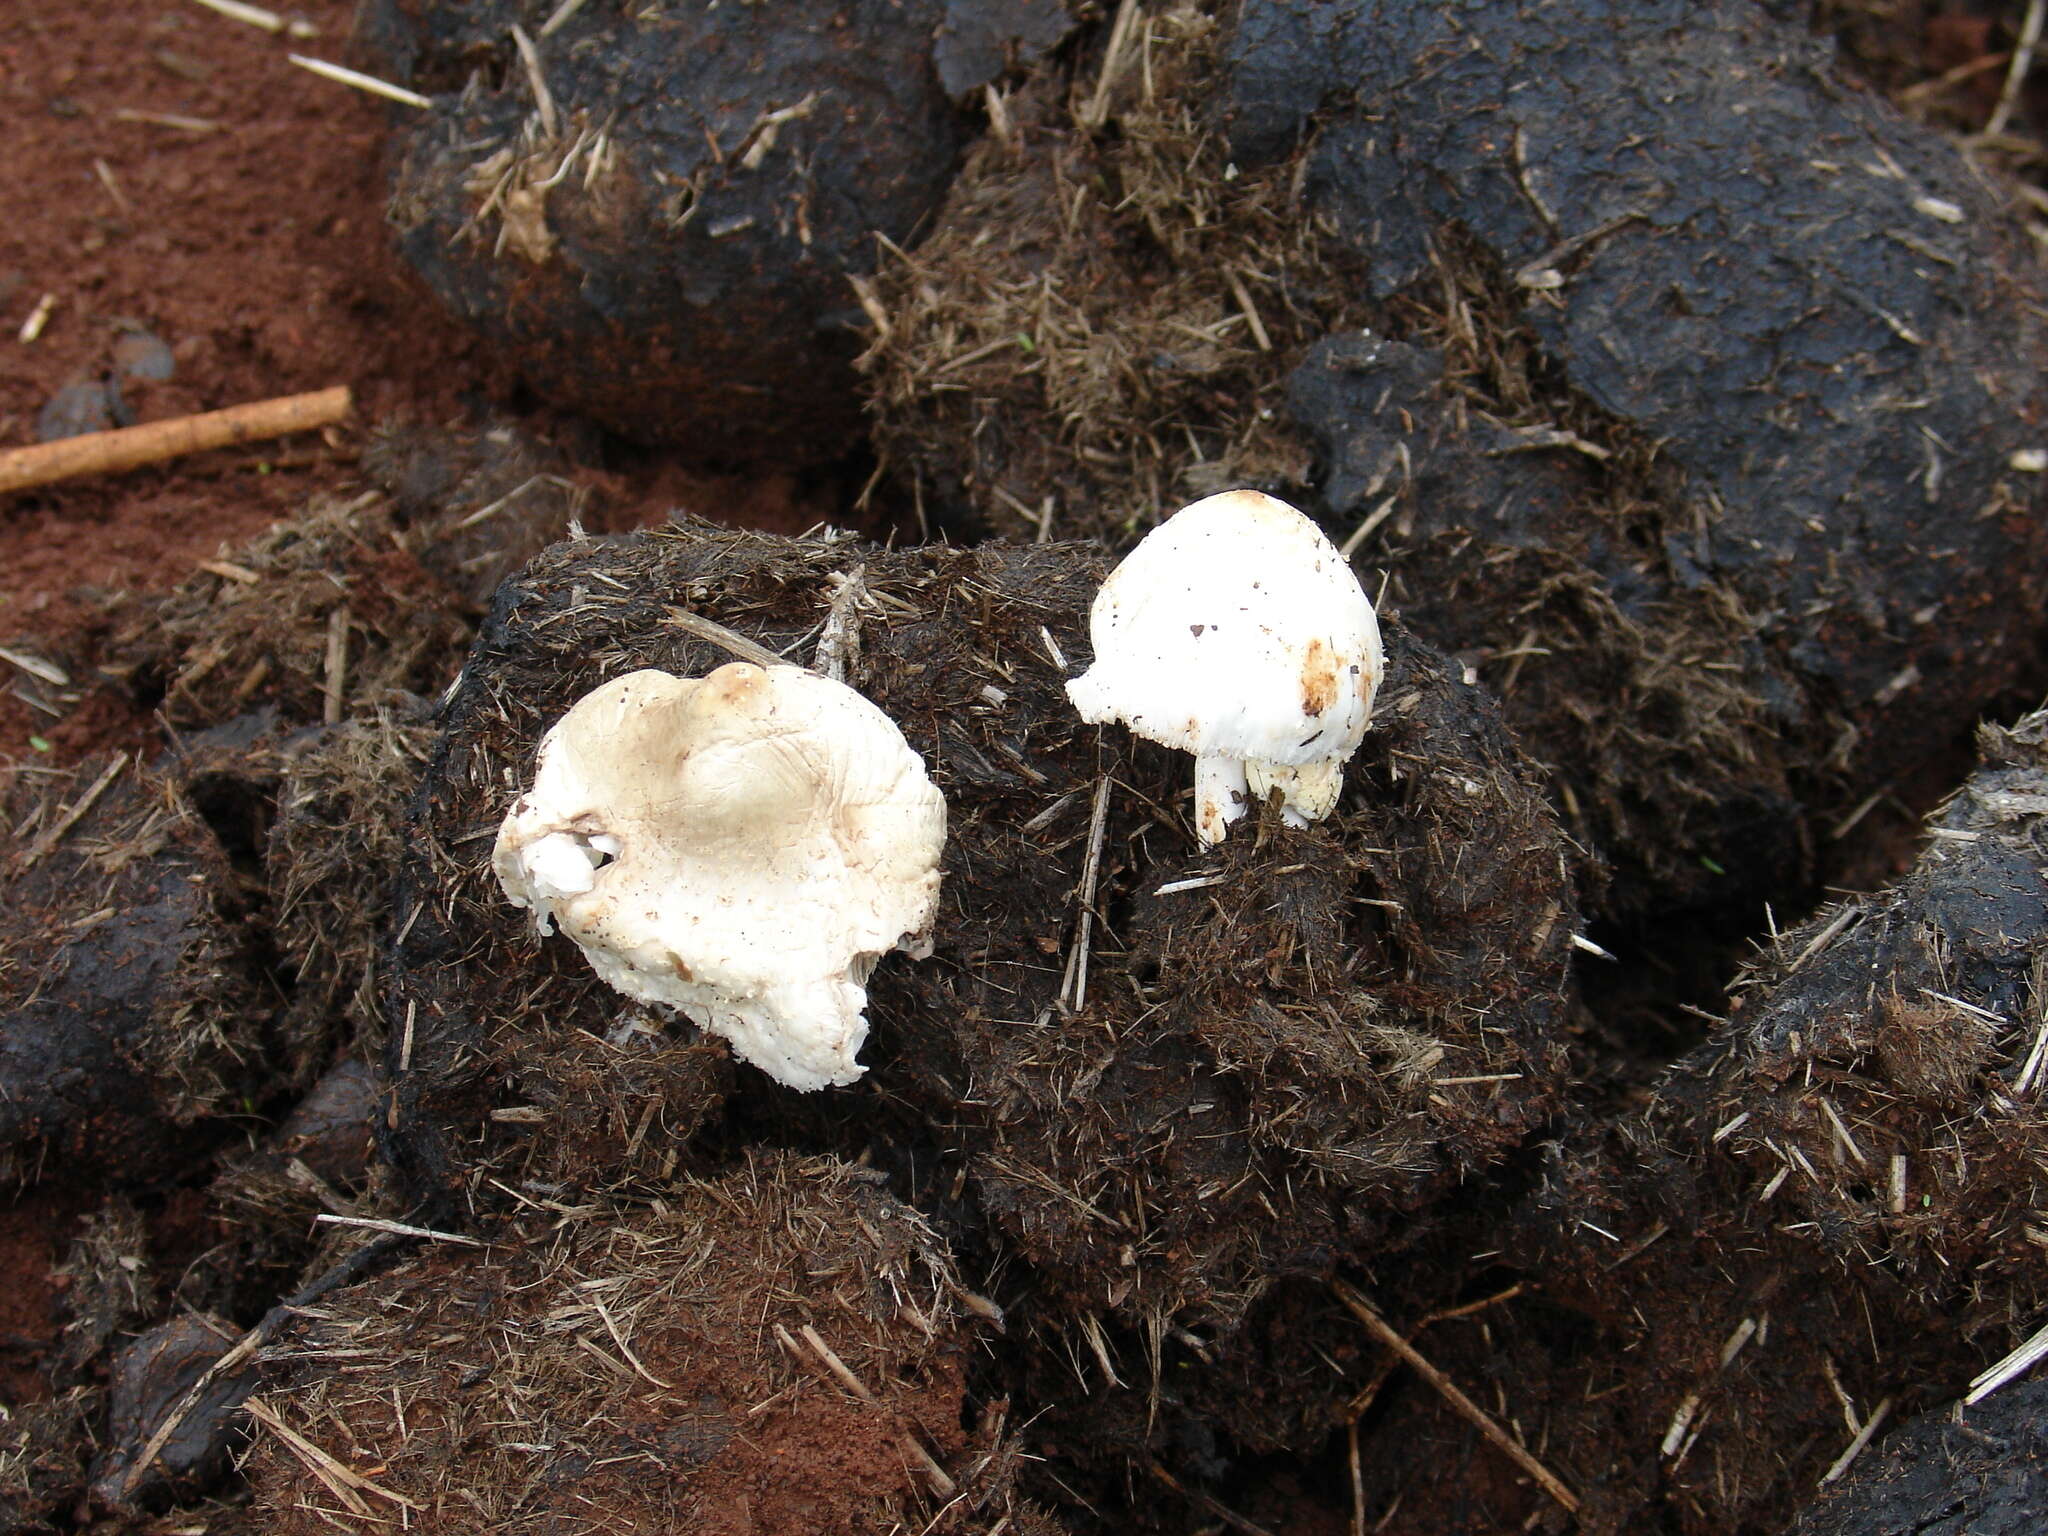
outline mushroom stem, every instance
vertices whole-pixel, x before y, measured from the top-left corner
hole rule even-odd
[[[1241,759],[1222,756],[1197,755],[1195,765],[1196,825],[1197,837],[1204,846],[1220,843],[1225,837],[1231,824],[1244,814],[1248,792],[1245,764]]]
[[[1341,792],[1343,760],[1326,758],[1291,766],[1251,758],[1245,765],[1249,790],[1254,801],[1265,801],[1272,789],[1279,788],[1283,796],[1283,817],[1287,825],[1301,827],[1323,819],[1333,810]]]

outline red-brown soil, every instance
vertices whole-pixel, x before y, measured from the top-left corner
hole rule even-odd
[[[68,1232],[82,1205],[77,1197],[55,1186],[42,1186],[0,1206],[0,1403],[13,1407],[45,1397],[49,1386],[37,1364],[58,1345],[59,1320],[55,1314],[56,1278],[52,1269],[64,1255],[56,1248],[62,1233]]]
[[[0,450],[34,443],[43,406],[65,385],[107,376],[120,337],[140,326],[168,346],[176,367],[169,381],[122,380],[121,396],[139,422],[343,384],[355,390],[356,418],[342,429],[217,452],[117,477],[82,480],[0,499],[0,643],[22,643],[35,654],[84,658],[112,594],[166,589],[220,550],[295,512],[313,494],[355,484],[361,434],[393,416],[434,424],[522,407],[516,382],[407,275],[383,234],[385,104],[293,67],[288,52],[346,59],[350,0],[307,0],[291,9],[319,29],[313,40],[280,38],[190,5],[79,8],[52,0],[19,0],[0,39],[0,120],[7,124],[7,218],[0,226]],[[745,480],[688,474],[652,454],[616,472],[590,475],[608,527],[658,520],[678,504],[722,521],[794,532],[824,516],[837,497],[781,476]],[[60,721],[15,695],[16,671],[0,664],[0,757],[48,762],[149,739],[152,726],[113,694],[92,694]],[[46,294],[55,301],[33,343],[18,337]],[[138,113],[188,120],[197,127],[135,118]]]

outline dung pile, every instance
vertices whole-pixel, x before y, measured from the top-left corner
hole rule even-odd
[[[365,7],[358,27],[385,71],[439,97],[434,108],[408,118],[397,144],[391,215],[403,254],[440,298],[520,370],[536,391],[635,439],[676,445],[700,460],[820,462],[846,450],[859,430],[852,366],[860,314],[847,278],[873,268],[879,238],[906,243],[943,191],[962,134],[932,58],[940,0],[863,0],[655,10],[592,7],[543,20],[519,3],[409,6],[385,1]]]
[[[0,1454],[0,1527],[31,1529],[52,1510],[83,1510],[90,1460],[142,1456],[164,1363],[179,1369],[182,1349],[154,1350],[106,1415],[120,1347],[166,1322],[207,1312],[230,1337],[326,1267],[342,1246],[313,1216],[380,1209],[369,1135],[382,1087],[362,1064],[382,1046],[371,968],[384,935],[407,802],[432,729],[427,702],[459,668],[471,625],[462,599],[431,572],[475,565],[474,531],[489,525],[507,542],[559,532],[581,501],[532,445],[488,432],[450,439],[398,433],[380,443],[379,467],[396,490],[322,501],[243,547],[224,550],[173,592],[123,599],[100,654],[69,658],[81,676],[94,667],[167,725],[167,747],[151,761],[95,759],[65,772],[11,764],[0,794],[7,832],[0,862],[0,1180],[41,1182],[55,1249],[72,1249],[53,1282],[25,1270],[7,1348],[22,1381],[39,1372],[59,1396],[42,1405],[18,1398]],[[184,1458],[189,1432],[142,1471],[137,1489],[159,1501],[161,1475]],[[211,1434],[180,1475],[180,1498],[218,1471]]]
[[[1382,1240],[1516,1146],[1559,1103],[1576,917],[1561,837],[1489,700],[1418,641],[1393,630],[1379,722],[1351,764],[1338,814],[1308,829],[1286,829],[1270,810],[1203,852],[1186,821],[1192,759],[1077,720],[1063,682],[1088,664],[1087,610],[1109,561],[1081,545],[886,552],[832,537],[793,541],[690,525],[557,548],[504,589],[455,694],[410,839],[416,853],[399,892],[387,1027],[396,1110],[389,1146],[408,1189],[439,1220],[462,1220],[536,1181],[563,1197],[666,1177],[682,1140],[726,1103],[737,1130],[874,1155],[1028,1267],[1034,1326],[1042,1324],[1118,1381],[1112,1347],[1152,1396],[1185,1358],[1217,1361],[1247,1308],[1280,1276],[1326,1274],[1345,1251]],[[808,1097],[779,1089],[691,1029],[654,1020],[603,986],[567,940],[545,940],[503,897],[488,860],[497,823],[527,782],[538,736],[580,696],[612,676],[649,665],[693,677],[733,658],[704,621],[802,664],[830,628],[854,685],[896,721],[948,798],[949,836],[933,957],[885,959],[869,985],[868,1076],[852,1088]],[[1242,1402],[1246,1437],[1299,1439],[1319,1400]]]
[[[1458,1380],[1491,1377],[1558,1472],[1588,1493],[1587,1529],[1635,1531],[1654,1519],[1685,1533],[1781,1529],[1835,1463],[1886,1426],[1954,1396],[2048,1318],[2039,1215],[2048,1145],[2043,977],[2048,975],[2048,713],[2006,729],[1984,730],[1981,768],[1929,824],[1927,845],[1909,876],[1887,890],[1843,902],[1778,935],[1734,988],[1727,1022],[1668,1073],[1640,1112],[1563,1136],[1539,1189],[1515,1216],[1469,1235],[1542,1293],[1489,1311],[1486,1330],[1431,1334],[1432,1357]],[[1367,1446],[1377,1496],[1448,1497],[1426,1465],[1370,1451],[1443,1435],[1441,1408],[1427,1395],[1405,1404]],[[1512,1500],[1492,1513],[1519,1519]]]
[[[173,1171],[160,1151],[170,1133],[238,1101],[269,1044],[269,1019],[253,973],[245,907],[224,851],[171,777],[132,766],[123,754],[63,774],[16,777],[0,807],[13,838],[0,872],[7,898],[0,934],[0,1183],[34,1180],[49,1165],[60,1175],[159,1178]]]
[[[1510,715],[1580,799],[1588,838],[1627,861],[1622,897],[1745,904],[1795,884],[1832,825],[1852,825],[1888,792],[1928,796],[1924,775],[1956,772],[1967,729],[2002,692],[2039,688],[2041,312],[2032,256],[1993,190],[1951,144],[1829,78],[1824,45],[1750,0],[1634,6],[1622,17],[1597,0],[1467,17],[1427,5],[1368,4],[1341,19],[1299,0],[1260,0],[1243,8],[1230,47],[1231,149],[1245,166],[1291,156],[1312,113],[1320,125],[1297,159],[1305,213],[1333,220],[1367,265],[1381,333],[1423,347],[1441,378],[1400,377],[1369,339],[1335,338],[1296,375],[1292,405],[1333,466],[1325,491],[1332,516],[1384,530],[1365,552],[1391,572],[1393,599],[1421,631],[1518,679]]]
[[[1014,538],[1135,537],[1173,505],[1234,486],[1256,483],[1286,493],[1307,484],[1311,458],[1282,420],[1285,376],[1313,340],[1349,321],[1361,275],[1341,245],[1297,215],[1286,169],[1240,175],[1209,112],[1222,24],[1196,4],[1133,12],[1128,28],[1104,29],[1103,47],[1044,64],[1019,90],[989,96],[990,130],[973,146],[921,244],[882,263],[867,293],[875,333],[865,356],[876,447],[941,523]]]
[[[947,1249],[917,1214],[879,1191],[868,1172],[827,1159],[763,1153],[721,1177],[676,1179],[655,1206],[535,1204],[472,1248],[442,1245],[331,1299],[273,1350],[265,1388],[251,1406],[259,1437],[246,1465],[266,1530],[287,1535],[388,1516],[446,1533],[526,1531],[739,1532],[859,1536],[900,1526],[927,1532],[1054,1536],[1054,1522],[1018,1496],[1003,1406],[971,1402],[965,1379],[987,1304],[964,1290]]]
[[[867,366],[876,444],[937,526],[1025,539],[1088,534],[1126,543],[1178,502],[1236,483],[1310,497],[1392,609],[1498,689],[1532,754],[1551,768],[1568,829],[1614,874],[1595,911],[1640,925],[1678,907],[1748,924],[1761,905],[1809,902],[1819,874],[1881,878],[1912,817],[1967,760],[1967,732],[1980,712],[2030,703],[2047,677],[2031,640],[2041,618],[2039,283],[2010,211],[1951,145],[1829,77],[1824,45],[1750,0],[1639,6],[1620,19],[1596,0],[1522,11],[1257,0],[1219,18],[1188,4],[1138,13],[999,96],[926,241],[875,274]]]
[[[175,756],[164,765],[220,837],[252,902],[265,960],[286,988],[282,1063],[294,1088],[306,1089],[340,1050],[381,1048],[370,980],[407,803],[433,734],[430,703],[460,668],[472,621],[507,566],[542,548],[581,515],[602,515],[543,445],[504,427],[465,432],[385,428],[365,454],[372,484],[353,497],[326,499],[205,565],[168,594],[130,600],[115,627],[102,668],[152,705],[177,734]]]

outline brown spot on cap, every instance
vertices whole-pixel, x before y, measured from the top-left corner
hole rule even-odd
[[[752,663],[735,661],[717,668],[702,680],[708,697],[735,706],[751,703],[754,698],[766,691],[768,673],[761,667]]]
[[[1310,641],[1301,671],[1302,709],[1311,717],[1319,716],[1336,701],[1338,683],[1336,663],[1329,645],[1319,637]]]

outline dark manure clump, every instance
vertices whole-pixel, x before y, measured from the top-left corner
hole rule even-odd
[[[1313,458],[1285,420],[1285,377],[1315,339],[1362,316],[1362,268],[1321,224],[1300,218],[1288,167],[1239,174],[1211,112],[1223,25],[1200,6],[1177,4],[1131,16],[1129,27],[1101,28],[1101,43],[1046,62],[1021,87],[989,97],[989,129],[971,149],[927,235],[911,252],[892,252],[871,280],[871,345],[864,356],[876,448],[929,518],[949,527],[1012,538],[1136,537],[1178,502],[1249,483],[1296,494],[1308,483]]]
[[[1869,1452],[1833,1487],[1826,1489],[1792,1527],[1789,1536],[2030,1536],[2048,1522],[2048,1383],[2027,1383],[1973,1406],[1956,1404],[1922,1415]]]
[[[1826,46],[1762,5],[1575,3],[1464,14],[1442,8],[1373,3],[1342,15],[1296,0],[1259,0],[1242,8],[1228,48],[1232,154],[1241,167],[1290,162],[1301,179],[1303,216],[1331,220],[1367,264],[1380,338],[1334,337],[1295,374],[1292,409],[1324,451],[1329,515],[1371,529],[1360,557],[1390,571],[1392,599],[1417,629],[1487,670],[1534,754],[1557,765],[1575,829],[1616,862],[1618,907],[1756,905],[1852,862],[1873,830],[1909,830],[1883,795],[1922,802],[1966,761],[1967,732],[1983,710],[2040,687],[2040,448],[2042,313],[2031,253],[1993,189],[1949,142],[1830,78]],[[1853,840],[1829,841],[1875,811]]]
[[[0,1181],[10,1186],[42,1177],[152,1180],[175,1174],[176,1162],[164,1153],[201,1119],[234,1105],[257,1076],[270,1040],[271,1013],[251,962],[246,906],[228,857],[173,778],[134,766],[123,754],[53,775],[17,775],[0,806],[12,834],[0,881]]]
[[[1905,880],[1874,895],[1847,899],[1779,938],[1735,986],[1733,1024],[1666,1077],[1643,1126],[1658,1145],[1710,1148],[1703,1199],[1716,1209],[1759,1209],[1769,1189],[1768,1221],[1861,1278],[1944,1310],[1975,1348],[2000,1352],[2048,1312],[2048,1268],[2040,1261],[2045,1235],[2034,1222],[2048,1127],[2040,1102],[2048,1081],[2048,1037],[2043,1024],[2048,938],[2048,713],[2033,714],[2010,729],[1984,728],[1979,769],[1929,823],[1927,846]]]
[[[92,1468],[94,1497],[125,1515],[172,1502],[190,1502],[199,1491],[219,1483],[248,1437],[248,1424],[239,1407],[255,1385],[254,1366],[229,1359],[241,1333],[217,1318],[194,1313],[162,1323],[129,1342],[114,1363],[109,1394],[109,1444]]]
[[[632,9],[586,7],[549,32],[524,4],[408,5],[383,0],[364,8],[358,31],[383,70],[436,98],[397,135],[390,216],[403,254],[445,304],[518,368],[537,392],[636,440],[676,445],[705,460],[822,462],[850,449],[861,429],[854,372],[861,312],[847,278],[872,270],[882,239],[906,244],[943,193],[963,135],[931,54],[944,8],[935,0]]]
[[[2048,713],[1982,732],[1980,768],[1932,820],[1917,865],[1891,888],[1843,901],[1773,938],[1732,989],[1727,1021],[1665,1075],[1641,1110],[1567,1133],[1551,1148],[1541,1184],[1512,1214],[1470,1240],[1540,1292],[1490,1310],[1486,1332],[1438,1329],[1427,1348],[1455,1381],[1497,1375],[1517,1417],[1552,1467],[1587,1496],[1587,1530],[1780,1531],[1835,1467],[1880,1448],[1884,1429],[1959,1394],[2048,1319],[2040,1210],[2048,1152],[2042,988],[2048,960]],[[1443,1414],[1427,1395],[1382,1425],[1369,1445],[1409,1445]],[[1447,1498],[1429,1471],[1385,1462],[1379,1497]]]
[[[879,1189],[873,1173],[827,1158],[762,1152],[720,1177],[675,1179],[656,1204],[535,1204],[491,1228],[483,1246],[433,1245],[388,1273],[334,1294],[279,1336],[250,1411],[258,1437],[245,1465],[264,1530],[288,1536],[384,1517],[445,1533],[568,1531],[742,1533],[848,1536],[901,1528],[941,1536],[1056,1536],[1058,1526],[1016,1491],[1018,1462],[1002,1405],[972,1403],[965,1383],[988,1304],[964,1289],[947,1247],[920,1216]]]
[[[435,1219],[466,1220],[540,1184],[557,1196],[668,1176],[683,1138],[727,1108],[727,1128],[878,1158],[947,1210],[1010,1275],[1071,1392],[1131,1378],[1117,1432],[1140,1438],[1183,1361],[1224,1366],[1246,1311],[1282,1278],[1327,1276],[1345,1254],[1383,1242],[1522,1142],[1559,1103],[1572,1010],[1569,958],[1578,923],[1561,834],[1491,700],[1424,644],[1395,629],[1379,712],[1329,821],[1290,830],[1268,809],[1204,852],[1187,824],[1192,758],[1077,719],[1063,685],[1090,662],[1087,612],[1110,561],[1083,545],[882,551],[833,537],[787,540],[689,525],[558,547],[503,591],[455,694],[410,837],[414,855],[398,898],[386,1026],[395,1096],[388,1147],[407,1187]],[[489,860],[498,823],[529,781],[536,740],[578,697],[641,666],[698,676],[733,658],[705,621],[802,665],[829,631],[851,683],[896,721],[949,799],[949,835],[933,957],[886,957],[870,982],[864,1080],[815,1097],[782,1090],[688,1026],[662,1022],[607,988],[568,941],[543,938],[501,894]],[[1229,1432],[1266,1444],[1315,1433],[1323,1398],[1270,1390],[1218,1406]]]

